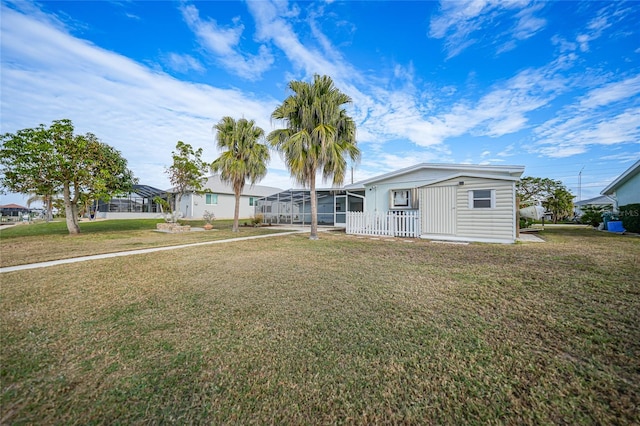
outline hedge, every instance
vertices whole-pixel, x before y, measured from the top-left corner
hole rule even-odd
[[[619,216],[622,221],[624,227],[627,231],[636,233],[640,233],[640,203],[638,204],[630,204],[623,206],[619,206]]]

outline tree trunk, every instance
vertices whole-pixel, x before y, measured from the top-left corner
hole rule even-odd
[[[70,235],[76,235],[80,234],[80,230],[77,218],[77,214],[78,210],[77,205],[71,198],[69,183],[65,183],[63,188],[63,192],[65,208],[65,212],[67,228]]]
[[[53,200],[51,196],[46,196],[45,200],[46,208],[46,222],[51,222],[53,219],[52,208],[53,210]]]
[[[311,215],[311,227],[310,240],[318,240],[318,231],[317,202],[315,182],[316,180],[315,170],[310,179]]]
[[[235,198],[234,219],[232,231],[233,232],[239,232],[239,220],[240,198],[240,191],[239,191],[235,193]]]

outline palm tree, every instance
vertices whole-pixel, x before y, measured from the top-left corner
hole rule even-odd
[[[317,239],[317,218],[316,173],[321,169],[324,182],[331,177],[334,187],[343,183],[347,167],[346,155],[353,161],[358,161],[361,151],[357,148],[355,137],[356,129],[354,121],[348,116],[342,106],[351,102],[351,98],[337,89],[330,77],[315,75],[312,83],[291,80],[288,88],[293,92],[272,114],[272,119],[282,120],[287,128],[272,131],[268,136],[269,143],[282,154],[292,176],[298,183],[309,186],[311,198],[311,230],[310,239]]]
[[[44,217],[46,222],[49,222],[53,220],[53,212],[52,214],[54,200],[54,196],[50,194],[43,195],[37,194],[31,194],[29,198],[28,198],[26,202],[29,208],[33,203],[37,202],[41,202],[45,209],[45,213]]]
[[[219,172],[221,180],[228,183],[232,186],[235,196],[235,204],[233,232],[238,232],[238,227],[240,203],[240,196],[248,179],[251,185],[261,180],[267,173],[267,166],[270,156],[268,147],[258,141],[264,137],[264,130],[255,125],[254,120],[247,120],[243,118],[237,121],[226,115],[213,128],[218,131],[216,136],[217,147],[223,151],[220,156],[211,165],[211,169],[214,173]]]

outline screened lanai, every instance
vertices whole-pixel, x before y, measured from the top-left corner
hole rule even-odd
[[[256,200],[255,213],[263,215],[263,223],[272,224],[307,225],[311,223],[310,189],[291,189]],[[328,226],[346,226],[346,211],[363,211],[364,191],[350,191],[331,189],[316,189],[318,212],[318,224]]]
[[[133,185],[133,192],[115,197],[106,202],[99,200],[97,211],[103,213],[159,213],[161,210],[159,206],[154,200],[155,196],[166,200],[168,195],[167,192],[147,185]]]

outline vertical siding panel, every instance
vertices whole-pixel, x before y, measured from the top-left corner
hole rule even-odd
[[[456,235],[457,208],[456,201],[457,186],[447,186],[427,187],[423,189],[423,196],[421,201],[423,214],[422,231],[427,234],[437,234]]]

